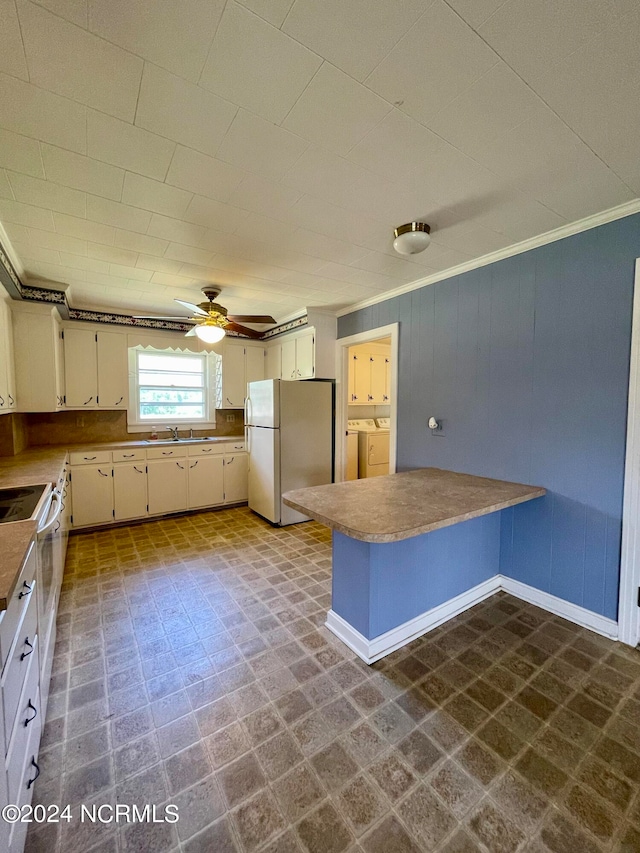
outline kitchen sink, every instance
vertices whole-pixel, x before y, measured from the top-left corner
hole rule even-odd
[[[145,444],[156,445],[168,445],[178,443],[193,443],[198,442],[213,441],[214,437],[196,437],[192,438],[186,437],[181,437],[177,439],[160,439],[150,440],[152,439],[143,440]]]

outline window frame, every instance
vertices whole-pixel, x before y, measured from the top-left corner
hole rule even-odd
[[[158,348],[146,346],[129,347],[129,402],[127,431],[132,432],[150,432],[154,426],[159,427],[176,426],[182,429],[197,429],[216,428],[215,412],[215,381],[216,377],[215,358],[220,358],[216,353],[198,352],[187,350],[174,350],[170,348]],[[185,419],[175,416],[158,416],[151,419],[142,419],[140,413],[140,394],[139,355],[162,355],[174,357],[200,358],[203,365],[204,417]]]

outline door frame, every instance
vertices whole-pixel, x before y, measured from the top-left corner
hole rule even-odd
[[[640,258],[637,258],[635,269],[629,383],[623,506],[618,619],[618,640],[635,647],[640,640],[640,611],[638,595],[640,584]]]
[[[395,474],[397,462],[397,416],[399,323],[396,322],[336,340],[336,402],[334,478],[336,483],[343,481],[347,449],[346,439],[348,406],[347,396],[349,365],[348,351],[351,346],[375,341],[381,338],[391,337],[390,403],[389,472]]]

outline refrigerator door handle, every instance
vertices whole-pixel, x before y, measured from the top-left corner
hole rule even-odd
[[[250,417],[251,415],[251,398],[248,392],[245,401],[245,424],[248,425],[251,423]]]

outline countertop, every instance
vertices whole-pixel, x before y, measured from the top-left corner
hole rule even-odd
[[[544,488],[464,474],[436,468],[425,468],[396,474],[288,491],[283,496],[284,502],[295,509],[354,539],[375,543],[386,543],[407,539],[543,496],[547,492]]]

